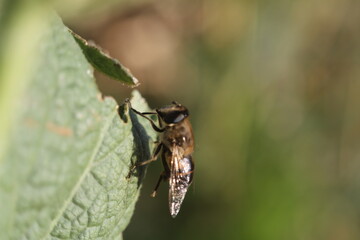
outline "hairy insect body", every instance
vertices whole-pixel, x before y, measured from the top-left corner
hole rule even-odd
[[[165,158],[167,166],[170,171],[166,175],[170,178],[169,185],[170,186],[169,193],[169,207],[171,215],[174,217],[178,214],[186,193],[192,181],[194,166],[191,155],[194,150],[194,139],[191,125],[187,117],[180,123],[172,125],[168,125],[164,128],[166,129],[161,135],[161,141],[164,145]]]
[[[184,119],[182,123],[171,125],[171,124],[166,126],[164,131],[161,135],[161,141],[166,147],[171,148],[175,145],[179,147],[183,150],[182,154],[185,155],[189,155],[193,153],[194,149],[194,140],[192,128],[189,119]]]
[[[157,190],[162,180],[169,180],[169,207],[171,216],[175,217],[178,213],[187,191],[193,179],[194,167],[194,163],[192,158],[192,154],[194,150],[194,138],[191,124],[188,117],[189,115],[188,110],[183,106],[177,103],[173,102],[173,104],[156,110],[156,113],[140,113],[133,109],[138,114],[150,121],[154,129],[160,133],[160,143],[155,149],[153,158],[140,164],[141,165],[146,164],[152,161],[156,160],[158,154],[161,152],[161,156],[164,167],[164,172],[161,174],[152,196],[155,196]],[[157,127],[151,119],[144,115],[157,113],[160,127]]]

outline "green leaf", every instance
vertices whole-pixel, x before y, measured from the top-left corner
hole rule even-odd
[[[129,110],[127,105],[118,106],[112,98],[102,98],[95,84],[92,70],[72,36],[59,19],[54,17],[40,40],[35,58],[37,63],[23,97],[18,119],[12,125],[17,127],[12,131],[7,150],[0,162],[0,239],[121,239],[121,233],[127,225],[133,212],[141,184],[142,172],[135,176],[127,177],[132,163],[149,159],[155,138],[155,134],[147,120],[139,118]],[[133,107],[142,111],[149,110],[145,101],[136,90],[131,99]]]
[[[100,47],[91,42],[91,44],[81,37],[70,30],[69,30],[78,44],[81,48],[84,54],[87,59],[92,65],[95,68],[99,71],[123,83],[134,87],[139,85],[139,81],[130,73],[129,69],[125,67],[116,59],[112,58],[103,52]]]

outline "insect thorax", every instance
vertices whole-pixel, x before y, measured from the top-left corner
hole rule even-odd
[[[171,125],[166,126],[166,130],[162,133],[161,138],[162,143],[171,150],[171,147],[175,145],[178,146],[184,150],[184,154],[187,155],[192,153],[193,149],[194,142],[193,141],[193,135],[191,127],[190,123],[189,125],[187,119],[185,119],[182,123]]]

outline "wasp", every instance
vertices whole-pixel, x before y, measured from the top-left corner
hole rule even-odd
[[[194,168],[194,163],[192,157],[194,149],[194,139],[192,126],[189,120],[189,112],[187,108],[173,100],[172,104],[155,110],[155,112],[140,112],[132,108],[131,108],[133,112],[146,119],[150,122],[154,130],[160,134],[160,141],[158,141],[151,159],[134,165],[132,170],[139,166],[144,165],[157,160],[158,156],[161,155],[161,158],[164,169],[159,178],[151,196],[155,197],[158,189],[162,181],[169,181],[169,208],[171,216],[175,218],[179,211],[188,189],[193,180]],[[158,118],[158,125],[150,118],[146,115],[156,115]]]

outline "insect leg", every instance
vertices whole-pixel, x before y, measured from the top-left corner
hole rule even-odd
[[[159,143],[156,147],[152,157],[151,159],[138,163],[134,164],[131,168],[129,174],[128,173],[127,178],[130,178],[131,175],[137,167],[145,165],[151,162],[156,161],[158,154],[159,154],[163,144],[161,143]]]
[[[152,158],[148,160],[142,162],[136,163],[132,166],[128,175],[127,174],[127,178],[130,178],[131,175],[137,167],[145,165],[157,160],[158,154],[159,154],[161,149],[163,145],[162,143],[159,143],[156,147],[154,152]]]
[[[155,149],[155,150],[151,159],[138,163],[135,166],[135,168],[139,166],[143,166],[144,165],[149,164],[149,163],[157,160],[157,157],[160,152],[161,149],[163,145],[162,143],[159,143]]]
[[[157,192],[158,187],[159,188],[161,181],[164,181],[168,179],[170,175],[170,170],[167,164],[166,159],[166,155],[169,154],[169,150],[165,145],[163,146],[162,157],[161,155],[163,166],[164,166],[164,170],[160,175],[159,179],[155,187],[153,193],[152,191],[151,197],[155,197]]]
[[[155,112],[142,112],[143,115],[157,115],[157,113]]]
[[[159,128],[158,125],[157,127],[153,120],[146,116],[147,115],[154,114],[158,114],[156,113],[148,112],[142,113],[138,111],[133,108],[131,108],[135,113],[143,117],[149,121],[150,121],[151,124],[154,130],[158,132],[162,132],[166,129]]]
[[[154,189],[154,190],[150,196],[153,197],[157,196],[156,195],[157,190],[160,185],[160,184],[162,180],[166,180],[167,179],[167,175],[165,171],[163,171],[160,175],[160,176],[156,185]]]

